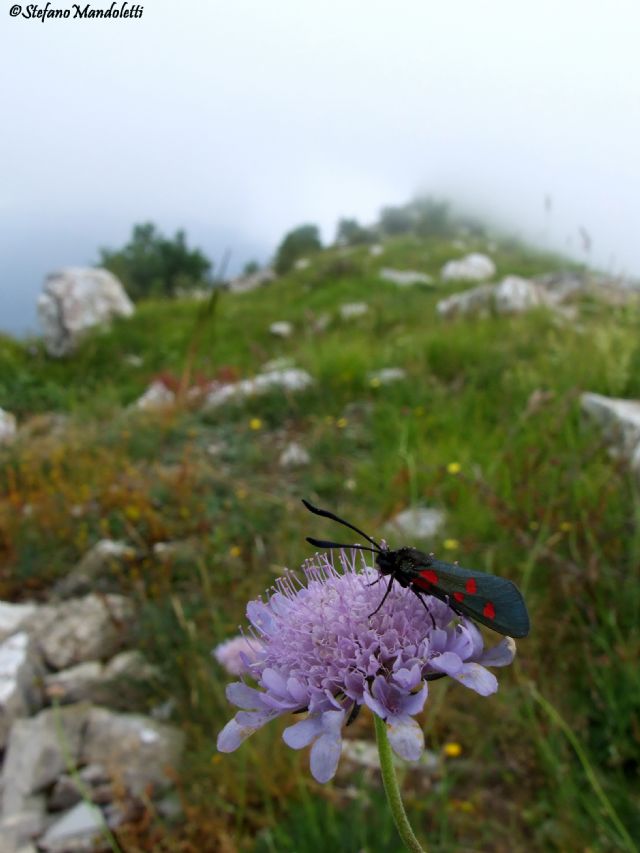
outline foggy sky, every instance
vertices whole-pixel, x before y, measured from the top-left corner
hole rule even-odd
[[[640,275],[640,173],[637,150],[640,146],[640,4],[633,2],[463,0],[326,1],[322,2],[183,0],[147,0],[140,20],[29,20],[9,17],[7,3],[0,14],[0,103],[3,127],[0,137],[0,328],[16,332],[35,325],[32,311],[45,274],[58,267],[96,262],[99,246],[118,246],[127,240],[133,223],[152,220],[168,234],[184,226],[191,241],[215,259],[230,247],[235,269],[250,258],[267,259],[286,230],[307,220],[321,225],[325,239],[331,239],[340,215],[372,221],[382,205],[402,203],[422,189],[499,220],[507,229],[579,254],[578,227],[585,227],[593,239],[592,261],[604,268]],[[51,0],[51,8],[73,8],[69,0]],[[549,194],[553,208],[545,215],[544,196]],[[95,0],[94,7],[108,7],[108,0]]]

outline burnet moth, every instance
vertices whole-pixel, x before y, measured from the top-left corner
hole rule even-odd
[[[527,609],[522,594],[512,581],[482,572],[469,570],[457,565],[441,561],[412,547],[404,547],[394,550],[382,546],[371,537],[353,525],[329,511],[320,509],[303,499],[303,504],[312,513],[335,521],[363,536],[374,548],[357,544],[344,544],[307,537],[309,543],[320,548],[352,548],[371,551],[376,554],[376,561],[381,580],[383,576],[390,576],[387,588],[379,605],[371,616],[380,610],[390,592],[394,582],[414,592],[423,603],[422,595],[431,595],[446,603],[456,612],[480,623],[501,634],[516,638],[525,637],[529,633],[530,625]]]

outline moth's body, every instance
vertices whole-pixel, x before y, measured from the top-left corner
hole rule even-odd
[[[342,545],[338,543],[308,538],[310,543],[320,547],[351,547],[373,551],[376,555],[376,563],[381,575],[390,577],[386,591],[376,612],[382,607],[395,581],[403,588],[409,588],[422,600],[422,595],[431,595],[444,602],[456,612],[481,623],[499,633],[513,637],[525,637],[529,632],[530,626],[528,613],[523,597],[514,583],[509,580],[487,573],[466,569],[458,565],[444,562],[415,548],[406,546],[393,550],[381,546],[367,534],[330,512],[316,508],[304,500],[305,507],[315,514],[335,520],[363,535],[375,548],[359,545]]]
[[[522,596],[513,582],[487,573],[468,570],[456,564],[446,563],[413,547],[404,547],[394,550],[382,549],[376,556],[376,563],[382,575],[389,576],[402,587],[411,589],[419,596],[423,594],[432,595],[450,606],[453,610],[478,621],[497,632],[515,637],[525,637],[529,632],[529,618]]]
[[[432,557],[412,547],[403,547],[395,550],[383,549],[376,557],[376,563],[382,575],[394,575],[397,582],[403,587],[409,587],[419,566],[429,568]]]

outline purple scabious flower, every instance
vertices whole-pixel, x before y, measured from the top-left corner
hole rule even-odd
[[[250,735],[271,720],[287,713],[307,711],[307,717],[284,729],[283,740],[295,750],[311,745],[310,770],[316,781],[325,782],[335,775],[341,751],[342,726],[364,704],[386,722],[390,745],[401,758],[417,760],[424,749],[424,735],[414,716],[422,711],[428,694],[428,676],[448,675],[484,697],[497,691],[497,678],[483,666],[506,666],[515,656],[515,642],[507,636],[490,651],[484,651],[482,635],[472,622],[456,614],[447,604],[427,595],[422,603],[412,591],[395,584],[383,607],[374,616],[384,590],[378,570],[367,565],[363,553],[341,551],[339,569],[326,554],[317,554],[303,565],[306,583],[292,573],[280,578],[268,600],[250,601],[246,612],[256,640],[254,659],[246,670],[257,683],[257,689],[242,681],[227,685],[227,699],[241,709],[219,734],[217,744],[219,752],[232,752]]]
[[[262,643],[252,638],[240,634],[217,645],[212,651],[213,656],[230,675],[240,676],[249,673],[252,662],[256,659],[258,652],[262,647]]]

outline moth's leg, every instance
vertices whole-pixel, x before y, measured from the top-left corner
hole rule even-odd
[[[368,618],[370,618],[374,615],[381,609],[391,590],[394,579],[392,575],[390,577],[387,588],[383,597],[380,603],[376,609],[370,614]]]
[[[416,595],[422,604],[431,619],[434,630],[436,628],[436,624],[433,615],[423,599],[422,593],[415,589],[416,588],[411,587],[412,592]]]

